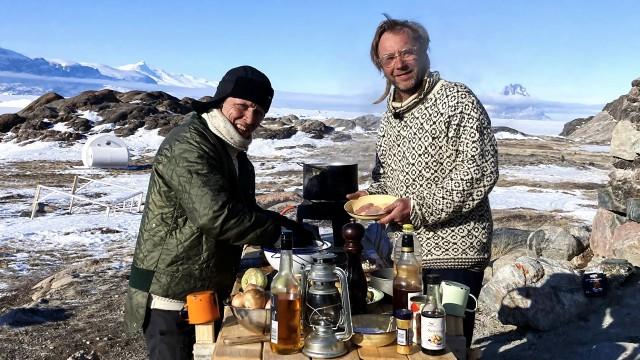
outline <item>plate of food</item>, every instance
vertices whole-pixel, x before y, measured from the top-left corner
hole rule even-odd
[[[358,199],[347,201],[344,206],[345,211],[352,217],[361,220],[379,220],[388,214],[383,209],[398,199],[397,197],[390,195],[366,195],[358,198]]]

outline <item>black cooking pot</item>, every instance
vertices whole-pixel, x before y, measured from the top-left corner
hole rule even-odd
[[[357,164],[344,164],[340,163],[322,164],[306,164],[301,164],[303,167],[303,198],[309,200],[322,200],[327,201],[346,200],[346,195],[354,192],[358,190],[358,168]]]

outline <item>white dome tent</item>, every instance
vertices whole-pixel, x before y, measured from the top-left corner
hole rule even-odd
[[[84,145],[82,151],[82,161],[85,167],[114,168],[127,168],[129,161],[129,152],[127,146],[123,140],[113,135],[107,134],[98,134],[89,138]]]

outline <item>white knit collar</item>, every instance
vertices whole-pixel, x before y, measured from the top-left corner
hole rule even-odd
[[[212,111],[202,114],[202,116],[206,121],[209,128],[212,132],[221,138],[227,143],[237,150],[246,152],[252,140],[252,138],[247,139],[242,136],[233,125],[226,116],[222,113],[220,109],[213,109]]]

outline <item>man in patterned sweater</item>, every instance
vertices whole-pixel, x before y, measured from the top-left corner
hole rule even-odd
[[[442,279],[460,282],[469,286],[477,298],[481,288],[484,269],[490,260],[492,220],[488,196],[498,178],[497,145],[491,130],[490,120],[483,106],[471,90],[464,85],[443,80],[437,72],[431,72],[428,54],[429,37],[425,28],[416,22],[392,19],[388,17],[377,28],[371,47],[371,58],[377,69],[383,73],[387,81],[385,93],[377,102],[387,99],[387,110],[382,117],[376,149],[376,163],[372,174],[373,182],[367,190],[348,195],[352,199],[367,194],[389,194],[400,198],[385,209],[389,214],[378,222],[389,225],[389,235],[392,240],[400,238],[400,224],[410,223],[414,225],[419,258],[423,268],[423,276],[429,273],[438,273]],[[463,323],[468,348],[473,335],[474,313],[467,313]]]

